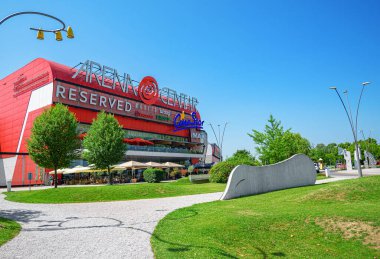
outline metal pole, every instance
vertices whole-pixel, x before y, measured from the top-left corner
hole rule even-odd
[[[221,142],[220,131],[220,124],[218,125],[218,129],[219,143],[220,144],[219,146],[221,149],[221,144],[220,140]]]
[[[362,95],[364,90],[364,86],[368,84],[369,84],[369,82],[366,82],[362,83],[362,88],[358,103],[357,108],[356,114],[356,118],[355,127],[356,133],[357,135],[357,131],[358,117],[359,108],[361,101]]]
[[[226,126],[228,123],[229,122],[225,122],[225,123],[222,135],[221,144],[221,148],[220,146],[221,151],[221,155],[222,157],[223,143],[224,139],[224,135],[226,127]]]
[[[369,148],[368,146],[368,152],[370,152],[371,146],[370,147],[371,141],[371,129],[370,131],[368,141]]]
[[[362,134],[365,145],[365,148],[368,152],[368,142],[366,140],[363,130],[360,131]]]
[[[222,136],[221,134],[220,127],[220,123],[218,126],[218,137],[217,135],[212,124],[210,122],[209,124],[211,127],[215,137],[217,144],[220,149],[221,162],[222,160],[223,162],[223,143],[225,130],[228,123],[229,122],[225,122],[224,127],[222,132]]]
[[[217,137],[214,129],[212,124],[210,122],[209,124],[211,127],[213,132],[218,146],[219,146],[219,141]]]
[[[329,89],[335,90],[343,106],[349,121],[352,131],[354,137],[355,147],[355,148],[358,158],[359,159],[358,147],[356,135],[354,130],[354,126],[352,121],[347,110],[346,106],[343,101],[336,87],[332,87]],[[358,172],[359,177],[362,177],[362,172],[360,164],[360,162],[359,160]]]
[[[351,120],[351,122],[353,122],[353,118],[351,109],[349,100],[348,96],[348,92],[346,89],[343,93],[345,94],[347,103],[348,104],[348,108]]]
[[[51,18],[61,23],[62,24],[62,28],[54,30],[49,30],[34,28],[32,27],[29,29],[33,30],[38,31],[40,30],[46,32],[54,32],[52,33],[59,31],[66,31],[66,26],[64,22],[58,18],[54,16],[47,14],[39,12],[27,11],[25,12],[18,12],[10,15],[4,18],[0,21],[0,25],[11,18],[19,15],[30,14],[39,15]]]

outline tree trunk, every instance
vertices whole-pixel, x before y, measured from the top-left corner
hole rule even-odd
[[[54,167],[54,172],[55,170],[54,175],[54,188],[57,188],[57,167]]]
[[[109,179],[109,184],[112,185],[113,183],[112,175],[110,169],[109,165],[107,168],[108,169]]]

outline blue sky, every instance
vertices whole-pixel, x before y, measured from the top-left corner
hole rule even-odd
[[[380,1],[348,1],[322,0],[240,1],[173,1],[17,1],[3,0],[1,4],[0,17],[19,11],[41,11],[57,16],[73,27],[76,39],[57,42],[47,33],[44,41],[35,40],[35,32],[27,29],[31,26],[55,29],[58,25],[54,21],[36,16],[20,16],[6,22],[0,28],[0,79],[37,57],[41,57],[71,66],[87,58],[131,74],[132,78],[138,80],[147,75],[154,76],[161,87],[169,87],[198,98],[200,112],[206,124],[211,123],[216,125],[228,122],[224,140],[224,154],[230,156],[235,150],[246,148],[254,153],[254,144],[247,134],[253,129],[262,130],[270,114],[282,121],[283,125],[309,139],[313,144],[352,141],[352,135],[343,109],[336,94],[327,88],[333,85],[342,90],[348,89],[352,108],[356,107],[362,81],[372,81],[364,93],[359,115],[359,128],[366,134],[380,140],[380,123],[378,117],[380,105]],[[210,127],[206,126],[210,141],[215,141]]]

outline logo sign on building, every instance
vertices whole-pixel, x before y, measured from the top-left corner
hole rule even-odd
[[[190,119],[186,119],[186,117],[184,111],[182,113],[178,113],[174,118],[173,122],[174,126],[174,132],[182,130],[191,129],[199,129],[197,130],[203,129],[203,127],[204,121],[199,120],[196,116],[196,112],[192,112],[191,114],[191,118]]]
[[[154,104],[157,100],[159,95],[158,83],[157,82],[154,78],[150,76],[145,76],[141,81],[138,87],[138,92],[141,99],[144,103],[150,105]]]
[[[80,63],[80,68],[73,74],[72,78],[83,77],[86,83],[90,83],[94,82],[100,86],[112,90],[120,89],[124,93],[131,94],[141,99],[146,104],[151,105],[160,102],[169,106],[178,107],[182,109],[195,111],[198,103],[198,99],[182,93],[178,94],[176,91],[169,88],[165,88],[159,89],[157,82],[153,77],[149,76],[143,78],[138,87],[134,86],[130,75],[125,73],[121,74],[115,69],[107,66],[103,66],[96,62],[88,60],[83,63]]]

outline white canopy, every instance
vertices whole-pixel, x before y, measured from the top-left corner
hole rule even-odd
[[[185,166],[171,162],[168,162],[164,163],[165,166],[171,168],[181,168],[185,167]]]
[[[146,165],[146,164],[135,161],[127,161],[129,162],[125,162],[117,165],[116,164],[114,168],[119,168],[132,169],[145,168],[150,167]]]
[[[150,161],[144,164],[150,167],[160,168],[164,168],[169,167],[165,165],[160,163]]]
[[[62,174],[64,171],[70,169],[68,168],[63,168],[61,169],[57,169],[57,174]],[[49,172],[50,175],[54,175],[55,171],[53,170]]]
[[[63,174],[67,174],[78,173],[85,171],[83,170],[88,170],[92,168],[88,167],[84,167],[80,165],[79,165],[77,166],[76,166],[73,168],[68,169],[63,172]]]

